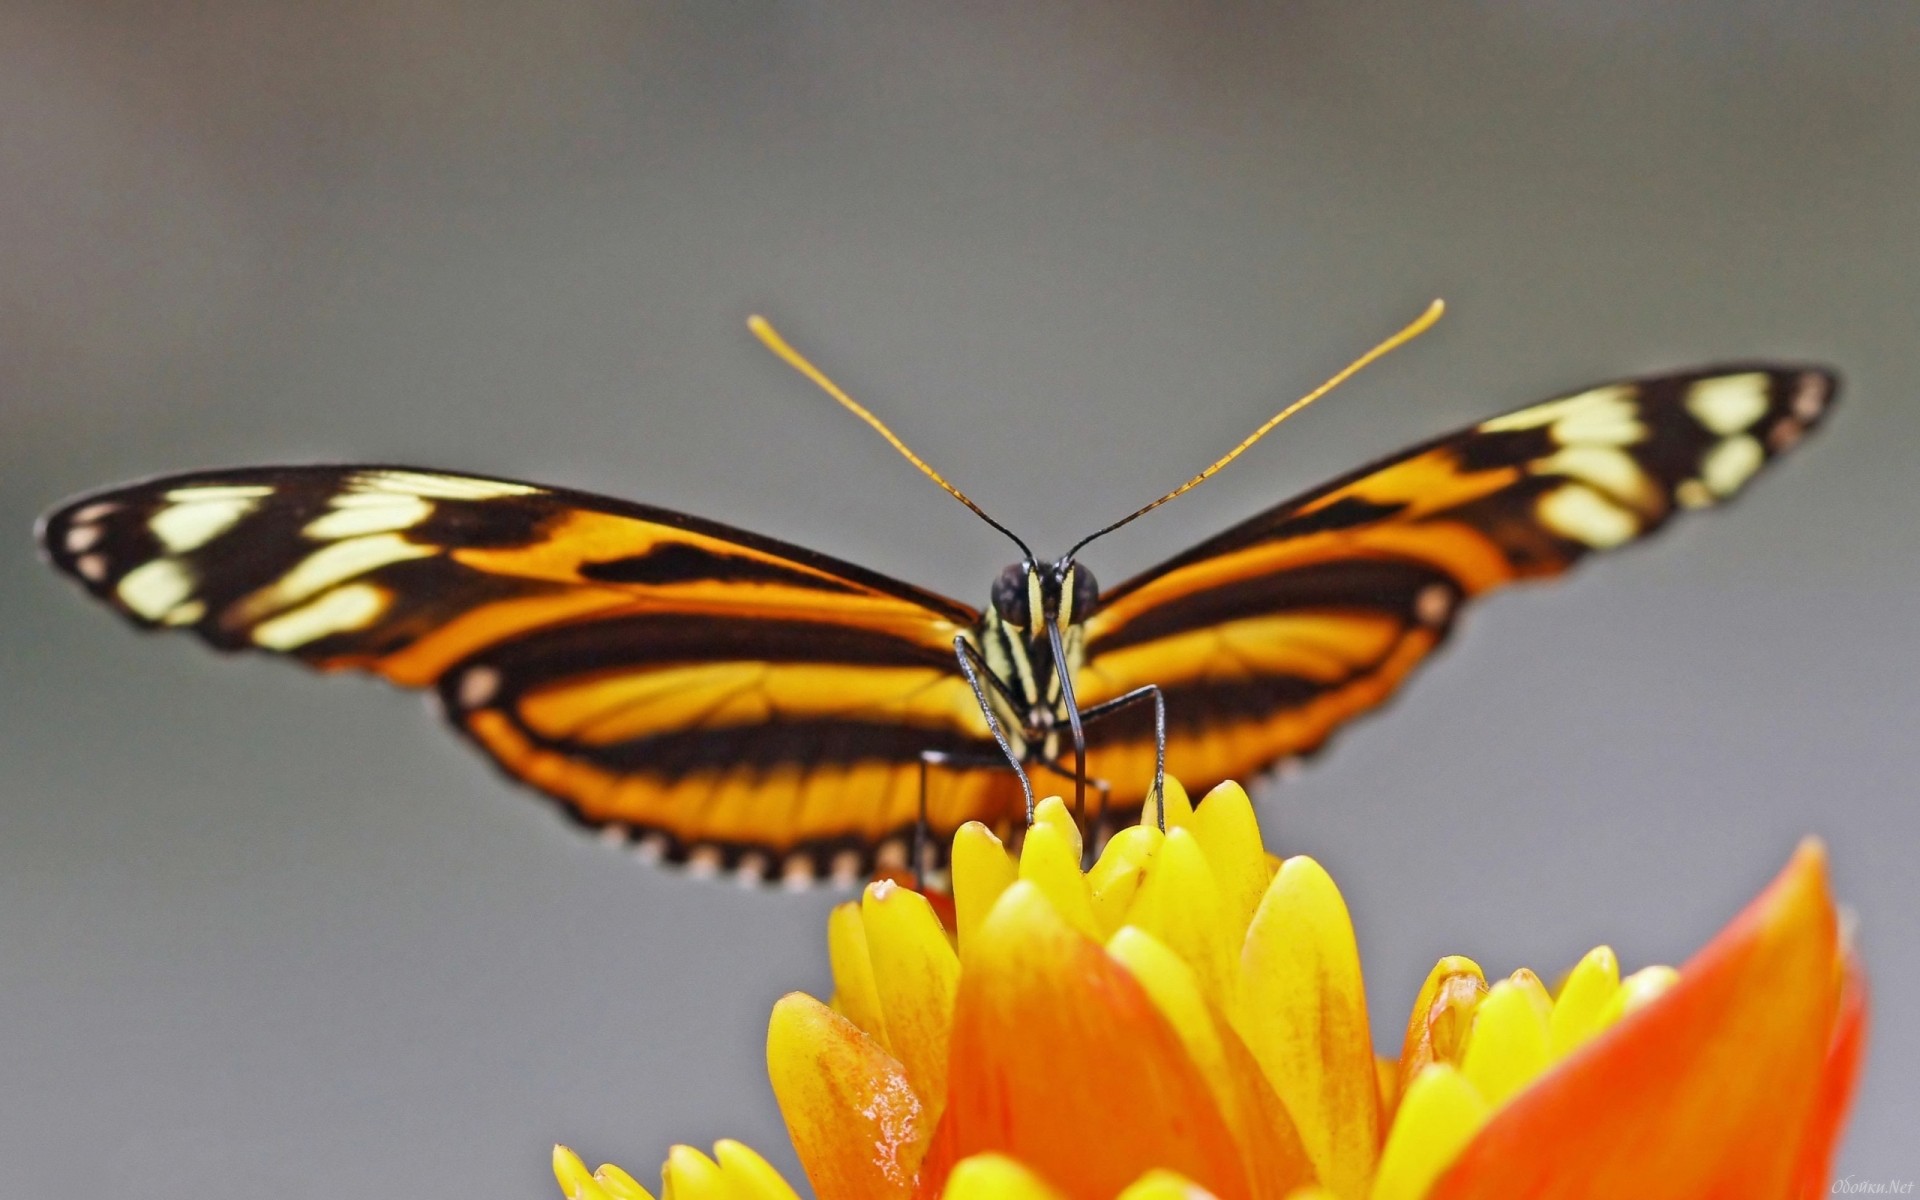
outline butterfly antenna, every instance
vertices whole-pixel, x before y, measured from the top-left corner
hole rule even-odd
[[[821,371],[791,346],[766,319],[756,314],[747,319],[748,328],[773,353],[868,425],[904,457],[942,489],[1016,544],[1027,561],[1035,557],[1025,543],[1009,529],[986,513],[979,505],[947,480],[908,446],[874,414],[849,396]]]
[[[1400,331],[1378,344],[1311,392],[1282,409],[1226,454],[1180,486],[1115,522],[1082,539],[1069,550],[1066,557],[1071,558],[1088,543],[1123,526],[1200,485],[1246,451],[1274,428],[1331,391],[1377,359],[1419,336],[1432,326],[1444,312],[1444,302],[1436,298],[1421,315]]]

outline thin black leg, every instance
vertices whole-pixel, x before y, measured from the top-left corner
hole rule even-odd
[[[946,751],[924,750],[919,757],[919,793],[918,816],[915,828],[911,864],[917,881],[924,885],[930,868],[928,851],[931,847],[932,833],[928,816],[930,768],[934,766],[954,767],[959,769],[978,768],[999,768],[1004,765],[999,759],[982,756],[954,754]]]
[[[1080,715],[1086,725],[1091,725],[1151,696],[1154,705],[1156,761],[1154,779],[1149,798],[1155,802],[1158,823],[1163,833],[1165,829],[1164,777],[1165,773],[1166,727],[1164,695],[1158,686],[1149,684],[1090,708]]]
[[[1075,699],[1061,632],[1057,622],[1049,621],[1048,628],[1056,677],[1060,683],[1062,698],[1066,707],[1075,751],[1075,813],[1085,841],[1086,744],[1082,718]]]
[[[994,738],[1020,782],[1024,796],[1026,822],[1030,826],[1034,819],[1036,804],[1033,788],[1024,766],[993,709],[981,680],[983,674],[991,681],[997,692],[1011,702],[1013,698],[1003,682],[995,677],[974,646],[962,635],[956,635],[953,643],[960,668],[971,688]]]

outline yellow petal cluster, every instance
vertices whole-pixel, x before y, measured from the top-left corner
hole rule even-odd
[[[831,915],[828,942],[836,990],[829,1005],[795,993],[777,1004],[768,1030],[768,1072],[800,1159],[819,1197],[1216,1198],[1223,1200],[1403,1200],[1500,1193],[1502,1180],[1554,1178],[1556,1146],[1605,1126],[1607,1098],[1662,1093],[1667,1062],[1683,1064],[1719,1020],[1740,1031],[1742,973],[1793,973],[1796,987],[1752,1028],[1765,1044],[1752,1069],[1796,1071],[1816,1099],[1718,1122],[1677,1109],[1676,1154],[1707,1139],[1749,1137],[1769,1119],[1798,1138],[1751,1179],[1796,1178],[1822,1168],[1856,1068],[1864,1002],[1834,945],[1820,849],[1805,846],[1788,873],[1703,955],[1691,991],[1673,968],[1653,967],[1623,978],[1610,948],[1591,950],[1552,991],[1529,969],[1491,982],[1469,958],[1441,958],[1416,997],[1397,1058],[1376,1058],[1354,929],[1338,887],[1312,858],[1268,855],[1245,791],[1225,783],[1196,805],[1169,779],[1164,809],[1117,833],[1083,872],[1079,830],[1058,799],[1043,802],[1016,855],[977,823],[955,835],[950,912],[910,889],[881,881]],[[663,1174],[664,1196],[768,1198],[794,1194],[762,1159],[726,1141],[710,1157],[678,1146]],[[629,1200],[647,1194],[614,1167],[593,1175],[567,1151],[555,1160],[562,1190],[583,1200]],[[1674,1102],[1698,1107],[1704,1073],[1692,1070]],[[1605,1036],[1637,1014],[1658,1009],[1628,1040]],[[1597,1171],[1593,1188],[1558,1195],[1618,1195]]]

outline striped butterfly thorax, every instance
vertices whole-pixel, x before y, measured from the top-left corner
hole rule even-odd
[[[904,866],[919,829],[933,858],[968,819],[1016,833],[1032,801],[1031,773],[1080,789],[1105,827],[1136,817],[1161,768],[1193,787],[1252,775],[1319,748],[1336,727],[1381,703],[1449,634],[1465,601],[1513,581],[1559,574],[1581,558],[1650,535],[1680,510],[1721,504],[1817,423],[1835,398],[1836,376],[1818,367],[1736,363],[1590,387],[1436,438],[1269,509],[1104,592],[1074,551],[1046,562],[1024,548],[977,609],[819,553],[680,513],[562,488],[398,465],[282,466],[187,472],[82,495],[43,517],[38,536],[53,565],[140,628],[187,630],[220,651],[262,651],[429,691],[450,723],[512,777],[556,799],[567,813],[672,862],[792,883]],[[817,377],[947,489],[976,509],[867,413]]]

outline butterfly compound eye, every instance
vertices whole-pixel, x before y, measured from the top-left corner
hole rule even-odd
[[[1072,599],[1072,618],[1077,623],[1083,621],[1092,614],[1097,605],[1099,587],[1093,574],[1085,566],[1076,563],[1073,568]]]
[[[1026,562],[1010,564],[998,576],[992,588],[991,599],[994,608],[1003,621],[1018,628],[1024,628],[1030,623],[1031,613],[1027,579],[1031,568]]]

